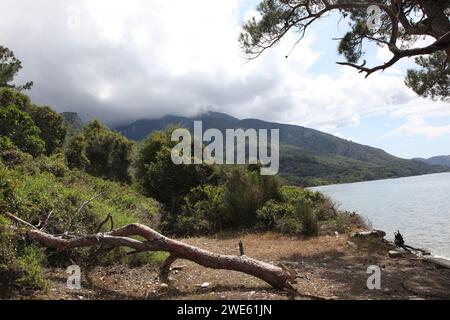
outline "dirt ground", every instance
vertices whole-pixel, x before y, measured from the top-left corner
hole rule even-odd
[[[67,276],[64,269],[47,269],[47,277],[50,281],[50,286],[47,292],[36,292],[26,296],[15,297],[21,299],[93,300],[138,299],[162,300],[170,299],[243,300],[326,299],[364,300],[371,299],[450,299],[450,269],[440,269],[416,256],[409,254],[394,259],[389,257],[389,246],[380,242],[353,240],[349,246],[349,236],[324,236],[309,239],[293,238],[277,234],[266,234],[252,234],[223,238],[195,238],[182,240],[188,243],[215,252],[225,254],[238,254],[238,242],[242,239],[248,256],[277,264],[281,263],[293,269],[299,274],[298,282],[294,286],[302,296],[293,297],[289,294],[275,290],[261,280],[236,272],[206,269],[188,261],[177,261],[173,266],[180,269],[171,273],[169,287],[159,281],[157,268],[151,267],[130,268],[125,266],[95,268],[87,274],[82,273],[82,290],[71,290],[66,287]],[[371,290],[367,289],[368,267],[374,265],[381,267],[381,290]]]

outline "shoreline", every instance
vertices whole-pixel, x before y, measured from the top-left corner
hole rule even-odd
[[[343,210],[357,213],[366,220],[370,221],[370,225],[374,228],[388,231],[388,240],[393,240],[393,232],[399,230],[406,236],[405,241],[416,247],[423,247],[432,253],[433,257],[450,260],[450,237],[447,229],[449,213],[447,209],[448,205],[448,200],[442,192],[449,185],[450,173],[438,173],[433,174],[393,179],[387,179],[345,184],[340,184],[309,188],[309,190],[323,193]],[[412,194],[416,195],[411,198]]]
[[[395,181],[403,179],[408,179],[422,177],[432,176],[439,175],[443,175],[447,174],[450,175],[450,167],[448,171],[437,173],[425,174],[419,175],[415,175],[402,177],[390,178],[382,179],[368,180],[351,182],[347,183],[343,183],[327,184],[310,187],[308,187],[304,188],[313,191],[319,191],[317,190],[312,190],[314,189],[326,187],[343,186],[359,184],[368,183],[378,182],[389,181]]]

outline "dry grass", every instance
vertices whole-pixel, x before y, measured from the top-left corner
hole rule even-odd
[[[408,256],[397,259],[389,259],[386,249],[376,246],[377,250],[373,250],[373,244],[364,246],[359,242],[360,248],[356,249],[347,246],[348,237],[344,235],[338,236],[324,236],[313,238],[302,238],[290,237],[274,233],[263,234],[238,234],[215,237],[192,238],[182,240],[187,243],[222,254],[239,254],[238,241],[243,241],[247,255],[255,258],[274,263],[281,263],[297,271],[300,275],[296,287],[300,293],[326,298],[341,299],[407,299],[448,297],[450,292],[450,270],[438,270],[413,256]],[[171,274],[170,289],[162,288],[156,269],[147,267],[132,269],[122,266],[106,268],[97,268],[84,277],[83,290],[79,292],[70,291],[65,286],[66,276],[62,270],[48,270],[48,276],[53,280],[48,294],[36,293],[32,296],[22,298],[67,299],[224,299],[230,300],[237,299],[249,300],[258,299],[290,299],[289,295],[272,289],[269,285],[260,280],[241,273],[207,269],[187,261],[177,261],[174,266],[185,266],[181,271]],[[368,277],[367,268],[372,265],[378,265],[382,270],[382,290],[368,290],[366,283]],[[199,286],[206,282],[211,284],[204,290]]]

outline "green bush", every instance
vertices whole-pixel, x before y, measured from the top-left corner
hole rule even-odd
[[[90,162],[86,154],[87,143],[83,135],[78,135],[69,141],[65,149],[65,155],[67,160],[68,166],[72,169],[86,170],[90,163]]]
[[[9,268],[15,261],[16,257],[15,238],[15,234],[11,228],[11,224],[4,217],[0,216],[0,272],[6,272]]]
[[[281,230],[285,228],[281,227],[286,224],[292,224],[288,221],[280,221],[284,217],[290,217],[294,216],[294,206],[291,204],[283,202],[284,203],[279,203],[273,200],[269,200],[264,206],[257,211],[257,219],[256,228],[257,230],[266,231],[278,229],[283,232],[285,231]],[[288,233],[293,233],[289,231]]]
[[[129,266],[133,268],[145,266],[159,266],[163,264],[165,260],[169,257],[170,254],[163,252],[142,252],[144,253],[139,253],[128,255],[124,258],[123,262]]]
[[[28,246],[24,248],[22,255],[17,258],[17,266],[20,276],[15,282],[23,288],[33,289],[40,289],[42,290],[47,288],[47,282],[44,277],[43,271],[43,267],[46,262],[46,257],[44,251],[44,249],[33,246]]]
[[[191,189],[188,195],[182,198],[180,211],[163,215],[163,221],[164,229],[175,234],[189,235],[208,234],[232,230],[252,229],[258,221],[258,211],[267,201],[280,199],[278,183],[274,178],[262,177],[256,172],[242,165],[230,168],[219,170],[220,179],[216,185],[200,185]]]
[[[0,160],[6,167],[11,167],[22,164],[28,161],[29,162],[32,158],[32,156],[19,150],[12,141],[8,137],[4,136],[0,136]]]
[[[317,236],[319,233],[319,222],[316,213],[308,202],[299,202],[296,207],[295,212],[296,216],[302,221],[303,234],[309,236]]]
[[[152,199],[144,197],[129,187],[113,182],[93,177],[81,172],[68,170],[64,165],[64,159],[60,156],[56,155],[51,157],[42,157],[12,168],[7,168],[0,165],[0,211],[8,211],[37,226],[44,227],[46,220],[45,231],[58,235],[67,231],[78,234],[91,234],[96,232],[100,224],[109,213],[113,217],[114,227],[120,227],[132,223],[142,223],[158,229],[158,213],[160,208],[158,203]],[[23,288],[44,287],[40,267],[45,266],[45,260],[35,248],[28,249],[29,245],[20,238],[15,236],[4,217],[0,216],[0,280],[11,285],[19,285]],[[51,265],[63,266],[73,263],[68,259],[72,257],[83,263],[89,255],[89,250],[79,249],[70,254],[52,252]],[[76,214],[82,204],[98,193],[103,193],[100,197],[90,203]],[[127,253],[122,250],[116,259],[111,261],[122,261]],[[107,231],[111,227],[108,223],[101,231]]]
[[[48,155],[52,154],[55,150],[63,145],[67,131],[64,125],[63,117],[54,111],[49,107],[42,107],[32,104],[28,96],[15,90],[4,88],[0,90],[0,135],[8,136],[20,150],[35,156],[44,152]]]
[[[118,133],[114,132],[97,120],[94,120],[83,128],[82,132],[69,141],[65,149],[65,155],[70,168],[84,170],[91,175],[115,181],[127,183],[131,183],[131,177],[129,171],[131,165],[134,145],[130,140]]]
[[[11,228],[11,224],[4,217],[0,216],[0,283],[4,286],[0,290],[11,288],[15,286],[19,286],[23,289],[42,290],[46,288],[46,282],[44,278],[42,266],[45,264],[46,259],[43,249],[27,245],[17,235]]]
[[[193,188],[210,183],[214,180],[214,168],[204,165],[175,165],[172,160],[171,156],[172,148],[176,145],[171,140],[171,128],[163,132],[155,132],[142,142],[139,148],[137,158],[134,164],[135,170],[135,179],[139,186],[142,193],[155,199],[164,204],[170,213],[174,213],[179,211],[184,197],[188,195]]]
[[[29,114],[21,110],[16,105],[10,105],[5,107],[0,107],[0,135],[9,138],[11,142],[21,150],[34,156],[37,156],[41,154],[45,151],[45,142],[40,138],[41,131],[35,124]]]
[[[40,136],[45,144],[45,154],[50,155],[52,154],[63,146],[67,133],[67,129],[64,123],[64,117],[53,110],[49,107],[41,107],[34,105],[30,109],[29,113],[33,120],[35,124],[40,130]]]

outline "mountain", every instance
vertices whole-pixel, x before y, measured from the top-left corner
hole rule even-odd
[[[154,131],[165,129],[168,125],[178,125],[192,131],[194,120],[203,120],[203,129],[216,128],[223,132],[227,129],[280,129],[280,174],[287,182],[298,185],[309,186],[337,183],[342,183],[400,177],[450,171],[448,167],[431,165],[418,161],[402,159],[389,154],[381,149],[359,144],[346,140],[312,129],[299,126],[282,124],[253,119],[241,120],[222,113],[210,112],[192,118],[173,116],[167,116],[161,119],[139,120],[127,126],[122,126],[114,129],[133,140],[140,141]]]
[[[430,165],[437,165],[450,167],[450,155],[446,156],[438,156],[427,159],[419,158],[413,159]]]

